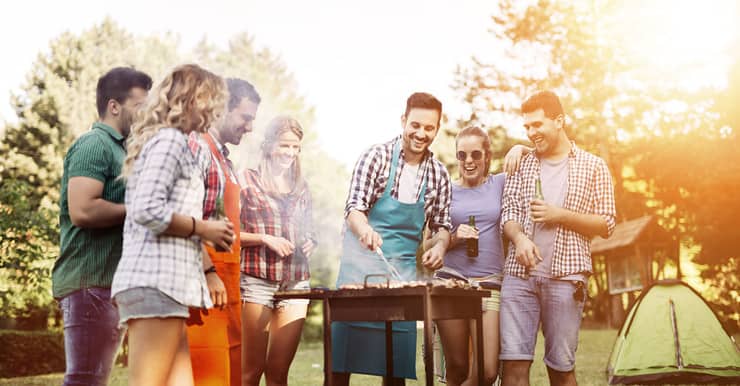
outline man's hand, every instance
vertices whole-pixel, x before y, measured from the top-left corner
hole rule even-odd
[[[560,223],[564,209],[550,204],[542,200],[535,199],[530,202],[530,208],[532,219],[535,223],[554,224]]]
[[[441,267],[443,263],[443,259],[445,252],[445,248],[442,243],[436,243],[432,248],[428,250],[423,254],[421,259],[424,266],[431,269],[435,270]]]
[[[360,243],[364,246],[371,251],[375,251],[376,249],[381,247],[383,242],[381,236],[368,224],[360,229],[360,231],[357,236]]]
[[[534,269],[536,265],[543,260],[537,247],[532,240],[529,239],[524,233],[520,233],[515,242],[516,251],[515,256],[518,263],[530,269]]]
[[[220,278],[216,272],[211,272],[205,275],[210,295],[215,308],[223,309],[227,303],[227,295],[224,283]]]
[[[294,252],[295,248],[294,244],[285,238],[268,235],[263,235],[261,236],[263,244],[283,258],[289,256]]]

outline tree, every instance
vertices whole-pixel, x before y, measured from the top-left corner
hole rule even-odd
[[[278,113],[294,115],[306,129],[303,157],[305,175],[314,191],[316,217],[320,231],[320,246],[312,263],[317,278],[324,283],[328,282],[336,263],[340,221],[330,220],[341,218],[343,194],[335,179],[347,180],[347,171],[316,146],[316,134],[312,129],[314,111],[297,91],[296,82],[281,59],[266,49],[258,49],[247,33],[236,35],[227,49],[216,48],[204,40],[190,52],[180,52],[179,39],[175,34],[134,36],[108,19],[79,34],[64,33],[50,43],[49,49],[39,54],[28,73],[26,83],[19,94],[12,97],[19,123],[6,127],[0,142],[0,182],[3,194],[2,209],[14,212],[20,208],[40,209],[37,214],[53,219],[58,218],[59,188],[64,154],[74,140],[88,129],[97,118],[95,106],[95,90],[97,79],[109,69],[118,66],[131,66],[148,73],[157,82],[170,68],[188,61],[195,61],[224,76],[234,76],[246,79],[255,84],[263,99],[256,125],[257,133],[251,134],[233,154],[239,168],[247,166],[250,157],[256,157],[262,125]],[[11,241],[1,240],[4,253],[0,257],[0,276],[9,278],[9,298],[21,292],[21,278],[7,270],[17,265],[39,268],[28,272],[48,296],[50,291],[48,281],[53,260],[58,254],[58,228],[55,221],[34,221],[25,230],[44,235],[47,242],[28,246],[29,250],[17,250],[7,247]],[[16,223],[3,222],[2,226],[8,229]],[[0,316],[12,315],[1,307]]]
[[[716,115],[708,112],[717,96],[712,90],[690,93],[661,78],[652,78],[637,58],[628,56],[629,41],[621,40],[615,28],[621,24],[619,17],[630,3],[597,1],[568,3],[543,0],[526,2],[503,0],[494,9],[491,29],[495,44],[478,52],[494,52],[494,58],[473,57],[471,64],[458,68],[454,87],[471,109],[470,115],[459,120],[458,127],[474,124],[489,128],[493,138],[494,157],[501,157],[513,142],[510,136],[522,99],[536,90],[551,89],[560,95],[566,110],[568,135],[581,147],[604,158],[612,171],[619,221],[649,214],[658,216],[660,225],[671,232],[676,240],[685,244],[700,243],[703,256],[709,247],[717,258],[711,264],[736,255],[724,246],[715,249],[717,239],[706,232],[713,224],[734,218],[737,205],[717,197],[718,188],[732,187],[731,180],[739,175],[732,167],[712,170],[712,178],[707,178],[706,169],[731,151],[730,134],[723,134]],[[597,299],[592,303],[596,308],[606,304],[605,278],[600,278]],[[697,168],[687,167],[687,155],[695,156],[698,152],[706,156]],[[713,274],[709,269],[705,277],[709,283],[723,284],[720,274]],[[687,196],[698,199],[689,204]],[[595,310],[597,314],[607,314],[602,310]],[[713,197],[709,206],[706,197]]]
[[[54,257],[52,253],[58,237],[57,229],[58,223],[51,210],[34,208],[29,198],[31,189],[23,180],[14,180],[0,185],[0,257],[0,309],[3,315],[15,319],[17,327],[45,327],[46,319],[51,301],[49,270]]]

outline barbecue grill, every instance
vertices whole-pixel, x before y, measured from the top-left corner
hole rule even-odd
[[[432,386],[434,381],[432,338],[432,321],[448,319],[471,319],[476,321],[476,349],[479,358],[483,358],[482,329],[482,297],[490,297],[490,291],[473,288],[467,285],[450,281],[408,282],[390,282],[387,277],[385,284],[370,284],[367,279],[375,275],[367,275],[364,284],[345,286],[335,290],[314,288],[309,290],[278,292],[275,297],[279,299],[292,299],[299,298],[323,301],[324,370],[325,376],[324,385],[331,386],[332,360],[331,323],[335,321],[356,321],[385,322],[386,352],[386,374],[393,374],[392,341],[391,322],[422,320],[424,328],[424,359],[426,385]],[[483,360],[478,360],[478,379],[483,379]]]

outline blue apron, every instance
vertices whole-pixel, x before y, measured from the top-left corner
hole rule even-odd
[[[425,176],[418,202],[410,204],[403,203],[393,198],[390,194],[395,177],[400,153],[399,143],[394,146],[389,178],[383,194],[369,211],[368,220],[373,229],[381,236],[383,243],[381,248],[387,258],[406,281],[416,280],[416,252],[422,240],[422,232],[425,221],[424,200],[427,184]],[[385,376],[386,372],[385,324],[381,322],[333,322],[332,327],[333,372],[359,373]],[[387,274],[393,279],[387,266],[376,253],[365,248],[350,230],[346,229],[343,241],[343,247],[337,285],[363,283],[366,274]],[[393,377],[416,379],[416,321],[392,322],[393,340]]]

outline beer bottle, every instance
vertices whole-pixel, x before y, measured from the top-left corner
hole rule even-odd
[[[474,238],[466,239],[466,253],[469,258],[474,258],[478,256],[478,239]],[[475,228],[475,218],[471,215],[469,219],[468,225]]]
[[[535,190],[535,199],[542,200],[544,200],[544,196],[542,190],[541,180],[539,177],[536,179]]]
[[[218,220],[229,221],[229,220],[225,213],[224,204],[222,197],[217,197],[215,203],[215,215]],[[232,249],[225,249],[219,245],[215,245],[215,250],[218,252],[226,252]]]

